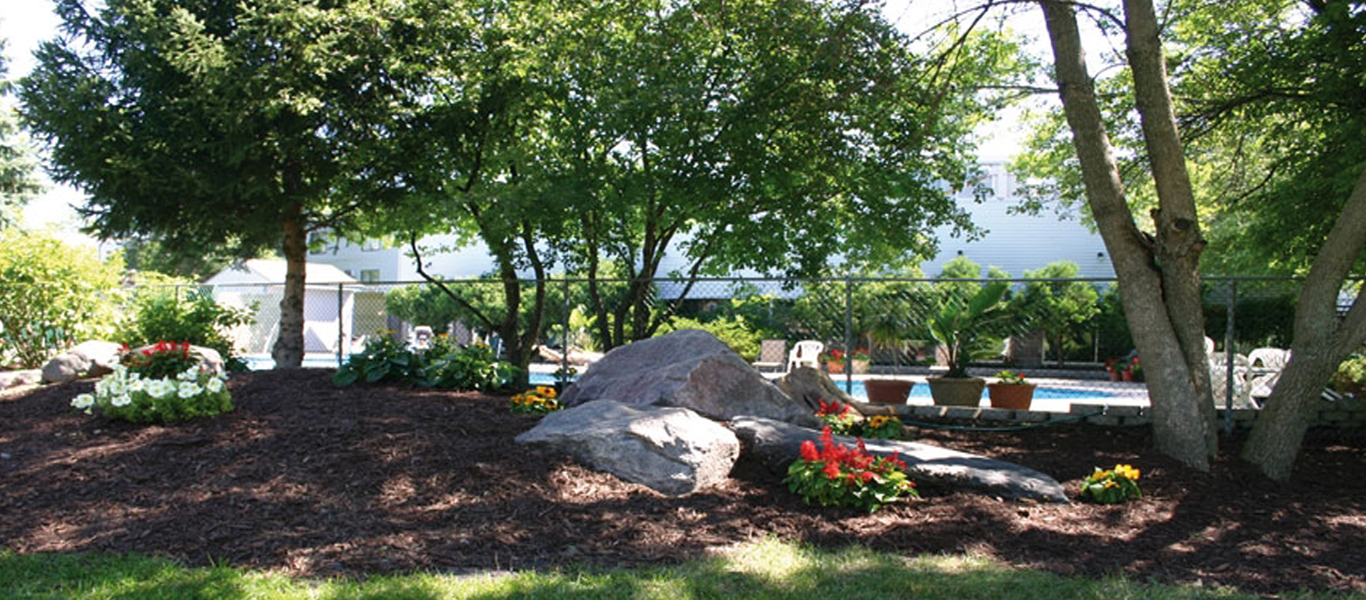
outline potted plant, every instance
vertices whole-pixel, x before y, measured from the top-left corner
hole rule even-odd
[[[1023,375],[1007,370],[996,373],[997,381],[987,385],[991,406],[997,408],[1019,410],[1028,410],[1032,401],[1033,394],[1037,386],[1026,381]]]
[[[1009,316],[1002,302],[1008,283],[1004,281],[994,281],[982,287],[971,297],[964,300],[960,297],[946,296],[929,323],[931,334],[939,345],[949,370],[943,376],[927,378],[935,405],[964,406],[978,406],[986,382],[982,379],[970,377],[967,371],[968,364],[993,348],[988,331],[995,325]]]
[[[852,355],[852,369],[854,374],[867,374],[870,369],[870,351],[866,348],[857,348]]]
[[[1134,357],[1126,366],[1126,369],[1123,375],[1123,381],[1144,382],[1144,375],[1142,367],[1138,357]]]
[[[1112,382],[1117,382],[1122,381],[1123,372],[1127,369],[1119,364],[1121,359],[1112,357],[1106,359],[1105,366],[1106,370]]]
[[[845,364],[847,357],[845,353],[837,349],[831,349],[819,356],[822,362],[825,366],[829,374],[840,374],[844,372]]]
[[[886,404],[905,404],[914,385],[914,381],[895,379],[868,379],[863,382],[869,403]]]

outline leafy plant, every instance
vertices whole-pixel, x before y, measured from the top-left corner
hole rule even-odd
[[[93,251],[70,246],[53,237],[14,230],[0,230],[0,305],[0,363],[16,363],[27,368],[39,368],[47,359],[74,344],[89,339],[107,339],[115,319],[115,305],[120,295],[118,287],[122,264],[118,259],[102,263]]]
[[[871,356],[869,350],[866,348],[857,348],[852,354],[852,361],[870,361]]]
[[[430,387],[461,389],[474,389],[486,391],[502,387],[510,383],[515,374],[515,367],[508,363],[496,359],[491,348],[483,343],[476,343],[468,346],[454,349],[438,355],[429,350],[423,357],[425,364],[421,367],[426,375],[417,382]]]
[[[846,364],[848,359],[848,355],[839,349],[829,349],[820,355],[819,360],[823,363],[827,363]]]
[[[1111,470],[1103,470],[1098,467],[1083,483],[1081,498],[1088,501],[1104,504],[1110,504],[1123,502],[1140,498],[1142,494],[1137,482],[1141,473],[1129,465],[1118,464]]]
[[[750,327],[743,316],[738,315],[733,317],[723,316],[704,321],[685,317],[674,317],[670,323],[657,329],[656,336],[682,329],[699,329],[711,333],[747,361],[754,361],[759,353],[762,337],[762,333]]]
[[[965,300],[960,295],[952,294],[945,297],[930,322],[930,330],[934,339],[945,348],[948,370],[945,377],[954,378],[966,378],[968,364],[984,355],[994,345],[990,336],[1003,322],[1012,317],[1001,302],[1009,284],[1004,281],[994,281],[982,287],[973,295]]]
[[[349,385],[361,379],[369,383],[400,380],[413,380],[422,378],[421,359],[392,337],[393,331],[381,331],[375,338],[368,342],[363,353],[351,355],[346,362],[333,377],[334,384],[341,386]]]
[[[514,413],[539,414],[545,414],[561,409],[562,405],[558,402],[556,390],[552,387],[538,386],[533,390],[529,390],[513,396],[510,401],[510,411]]]
[[[1002,384],[1024,385],[1028,383],[1023,375],[1009,370],[1002,370],[996,374],[997,383]]]
[[[1352,393],[1356,395],[1362,395],[1363,390],[1366,390],[1366,355],[1356,354],[1341,363],[1332,378],[1333,386],[1339,391]]]
[[[852,432],[858,421],[858,415],[851,405],[836,401],[828,404],[820,399],[819,404],[820,408],[816,413],[816,417],[837,434],[844,435]]]
[[[221,375],[194,366],[170,376],[153,377],[121,364],[115,366],[114,372],[97,381],[94,394],[80,394],[70,402],[73,407],[89,414],[97,407],[105,417],[137,423],[170,422],[222,414],[233,410],[230,393]],[[158,362],[158,366],[167,366],[170,362]]]
[[[852,507],[871,513],[902,496],[919,497],[914,485],[905,474],[906,465],[894,455],[890,458],[878,457],[868,453],[862,439],[858,440],[857,449],[834,443],[831,427],[825,427],[822,432],[820,449],[809,439],[800,446],[800,458],[790,465],[785,481],[792,492],[800,495],[807,504]]]
[[[141,346],[161,340],[178,340],[213,349],[225,360],[230,370],[243,370],[246,364],[235,356],[231,334],[233,328],[252,323],[257,307],[239,308],[220,305],[209,291],[191,288],[182,296],[177,287],[157,286],[144,286],[132,297],[128,307],[132,314],[132,319],[125,322],[116,335],[116,340],[131,346]]]
[[[877,439],[900,439],[902,435],[903,424],[899,418],[895,416],[885,415],[876,415],[867,419],[863,425],[862,430],[863,437]]]

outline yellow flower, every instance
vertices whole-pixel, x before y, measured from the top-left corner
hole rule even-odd
[[[1128,479],[1135,481],[1139,479],[1140,472],[1129,465],[1119,464],[1114,469],[1115,473]]]
[[[536,387],[536,393],[542,396],[549,398],[553,398],[556,396],[556,392],[553,387],[541,386]]]
[[[870,426],[873,428],[880,428],[886,425],[891,419],[891,417],[883,415],[879,415],[871,417],[870,422]]]
[[[1108,479],[1103,482],[1103,487],[1108,488],[1116,487],[1117,485],[1113,479]]]

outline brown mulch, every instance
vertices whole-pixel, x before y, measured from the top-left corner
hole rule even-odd
[[[905,554],[969,552],[1020,567],[1087,576],[1119,574],[1143,580],[1226,585],[1262,594],[1299,588],[1366,591],[1366,454],[1362,440],[1314,432],[1289,484],[1268,483],[1233,457],[1240,440],[1224,440],[1224,456],[1210,475],[1187,470],[1153,452],[1147,428],[1052,427],[1022,432],[926,432],[922,440],[1023,464],[1055,476],[1074,496],[1091,468],[1129,462],[1143,471],[1144,499],[1122,506],[1053,505],[1008,501],[950,490],[925,489],[922,501],[895,504],[873,515],[805,506],[784,488],[779,477],[743,460],[721,487],[685,498],[670,498],[579,466],[565,456],[515,445],[512,437],[534,425],[536,417],[508,414],[506,398],[397,387],[333,387],[326,369],[238,374],[230,383],[238,410],[223,417],[169,426],[136,426],[87,416],[68,408],[69,398],[92,387],[91,381],[48,387],[0,403],[0,545],[21,552],[135,552],[172,557],[197,566],[211,561],[310,576],[351,575],[416,570],[456,571],[585,565],[611,567],[678,561],[767,536],[832,547],[856,544]]]

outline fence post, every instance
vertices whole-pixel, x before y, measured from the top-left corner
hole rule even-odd
[[[1237,280],[1230,279],[1229,284],[1229,299],[1226,317],[1225,345],[1226,365],[1225,381],[1226,385],[1224,427],[1226,435],[1232,433],[1232,414],[1234,390],[1235,328],[1235,319],[1237,295]]]
[[[338,334],[337,354],[338,368],[341,368],[344,364],[345,333],[344,322],[344,284],[340,282],[337,285]]]
[[[569,362],[570,340],[569,327],[571,302],[570,301],[570,288],[568,274],[566,273],[562,280],[563,307],[562,320],[562,340],[560,374],[557,379],[563,389],[569,382]]]
[[[846,393],[852,392],[852,373],[853,369],[852,346],[852,320],[853,316],[852,297],[852,278],[846,271],[845,280],[845,310],[844,357],[846,381]]]

